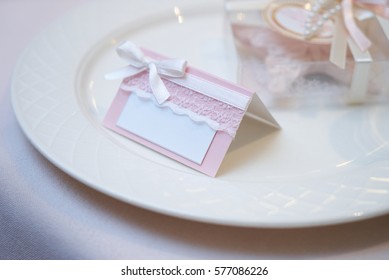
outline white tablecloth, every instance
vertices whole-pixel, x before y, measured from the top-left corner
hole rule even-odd
[[[10,95],[10,83],[13,67],[19,55],[32,37],[53,20],[88,0],[0,0],[0,201],[0,259],[319,259],[389,259],[389,215],[354,223],[323,227],[296,229],[251,229],[205,224],[178,219],[147,211],[118,201],[89,188],[66,174],[54,166],[39,153],[29,142],[19,127],[11,106]]]

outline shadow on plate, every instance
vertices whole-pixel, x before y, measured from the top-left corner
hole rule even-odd
[[[266,150],[268,146],[273,141],[262,141],[268,137],[276,137],[280,129],[269,125],[263,124],[249,117],[245,116],[238,130],[236,137],[233,141],[222,164],[218,173],[218,176],[227,173],[231,170],[235,169],[235,167],[240,166],[244,163],[249,162],[254,159],[260,154],[262,150]],[[255,149],[247,148],[251,145],[255,145]]]

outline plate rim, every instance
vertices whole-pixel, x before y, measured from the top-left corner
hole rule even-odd
[[[48,27],[36,35],[30,42],[20,56],[14,68],[11,81],[11,100],[13,109],[18,122],[27,138],[40,153],[52,163],[60,169],[74,178],[86,185],[109,196],[132,205],[155,212],[188,220],[231,226],[265,228],[295,228],[330,225],[359,221],[382,215],[388,213],[389,209],[381,209],[367,213],[359,217],[352,216],[346,217],[338,217],[338,219],[330,218],[320,220],[316,222],[311,220],[297,222],[293,221],[289,223],[285,221],[279,222],[259,221],[253,222],[243,221],[239,221],[228,219],[223,220],[207,217],[172,211],[150,204],[146,204],[140,201],[128,198],[124,198],[116,193],[111,192],[89,178],[86,178],[75,172],[74,167],[66,165],[63,161],[62,163],[35,138],[32,131],[23,118],[22,113],[15,95],[18,77],[18,73],[23,65],[26,54],[34,45],[37,40],[46,34],[47,30],[54,26],[61,24],[65,21],[69,20],[72,15],[79,13],[84,9],[93,6],[95,2],[93,1],[63,16],[49,25]],[[221,4],[222,0],[217,1]],[[205,0],[200,3],[206,3]]]

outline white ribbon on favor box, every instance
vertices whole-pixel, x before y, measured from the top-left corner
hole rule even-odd
[[[347,52],[347,45],[349,46],[356,62],[367,62],[372,61],[371,57],[368,51],[372,44],[372,43],[368,37],[357,25],[356,21],[362,21],[373,18],[376,18],[384,33],[389,41],[389,4],[387,0],[342,0],[341,5],[342,9],[342,13],[335,18],[335,28],[331,51],[330,60],[332,62],[341,68],[345,67],[346,56]]]
[[[383,32],[383,34],[389,41],[389,4],[387,0],[341,0],[342,12],[335,17],[334,35],[331,46],[330,61],[339,67],[344,69],[346,65],[347,53],[347,47],[349,47],[356,63],[354,69],[353,78],[351,82],[350,101],[358,102],[363,100],[367,92],[369,82],[369,78],[371,70],[371,63],[373,59],[369,51],[372,43],[368,36],[358,26],[356,21],[362,21],[375,18],[382,30],[376,30]]]
[[[353,39],[361,51],[365,51],[371,46],[371,42],[367,36],[360,30],[355,21],[354,18],[361,20],[369,18],[376,17],[377,18],[387,37],[389,40],[389,3],[385,0],[343,0],[342,3],[344,21],[349,34]],[[353,11],[356,10],[356,13]]]

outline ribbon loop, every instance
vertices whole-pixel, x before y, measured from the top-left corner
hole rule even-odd
[[[119,56],[120,57],[131,65],[137,68],[145,68],[148,63],[142,51],[134,44],[132,42],[126,41],[117,47],[117,52]]]
[[[153,61],[146,57],[145,56],[141,49],[131,42],[127,41],[117,47],[117,51],[118,55],[128,63],[130,68],[134,67],[142,71],[147,69],[149,72],[149,81],[152,92],[156,99],[159,104],[161,104],[167,100],[171,96],[167,89],[163,81],[160,76],[163,76],[177,78],[184,77],[186,72],[187,61],[180,59],[166,59],[157,61]],[[126,71],[121,70],[121,73],[126,73]],[[135,74],[140,72],[138,70]],[[128,71],[129,74],[132,71]],[[132,76],[130,74],[126,76]]]
[[[347,36],[353,40],[354,42],[362,52],[366,52],[371,47],[372,42],[368,37],[361,29],[358,25],[356,21],[363,21],[372,18],[376,18],[386,34],[388,33],[389,5],[389,0],[310,0],[310,5],[306,6],[309,11],[309,13],[305,22],[304,38],[309,39],[318,34],[323,27],[325,21],[329,20],[332,17],[337,16],[337,12],[341,11],[342,22],[338,20],[335,23],[335,30],[340,28],[339,25],[344,25],[347,31]],[[312,20],[314,24],[312,26]]]

